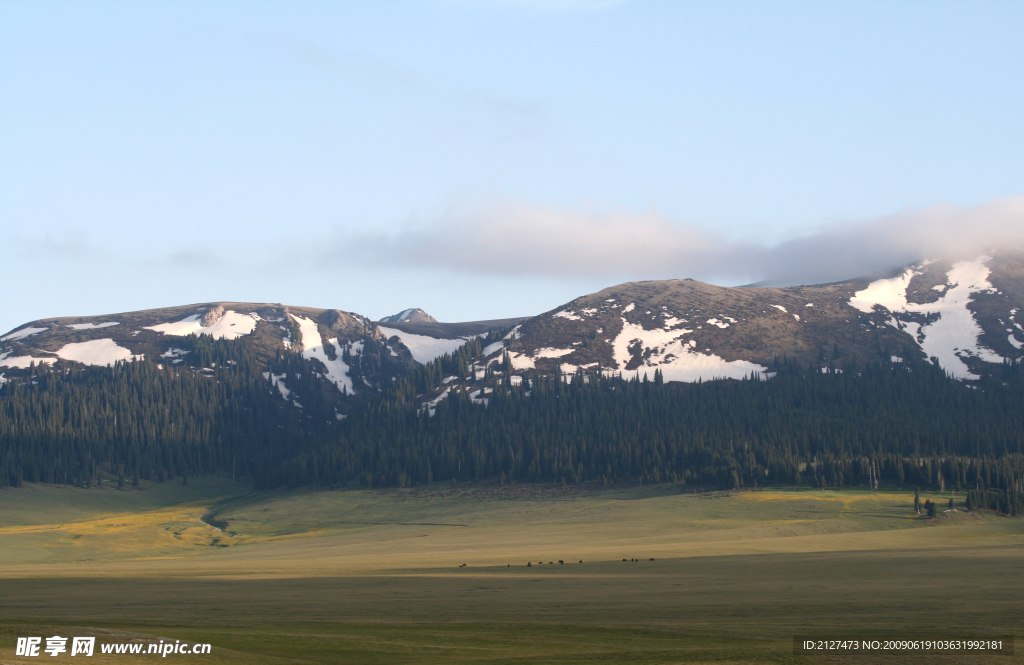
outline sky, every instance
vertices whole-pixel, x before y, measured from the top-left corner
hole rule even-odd
[[[1024,38],[1024,2],[787,2],[548,0],[440,0],[361,2],[69,2],[0,0],[0,229],[3,332],[37,318],[99,314],[210,301],[252,301],[344,309],[377,318],[416,306],[447,322],[540,314],[576,297],[623,281],[690,277],[728,286],[764,280],[790,284],[834,281],[945,253],[1024,245]]]

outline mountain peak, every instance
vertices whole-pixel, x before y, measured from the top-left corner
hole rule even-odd
[[[437,320],[420,308],[410,308],[393,315],[387,316],[380,319],[380,322],[393,323],[403,322],[416,323],[428,323],[437,322]]]

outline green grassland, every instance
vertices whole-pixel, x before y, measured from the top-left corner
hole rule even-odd
[[[913,658],[792,656],[794,634],[1024,634],[1024,521],[960,510],[928,520],[912,512],[912,491],[775,489],[694,494],[671,485],[604,489],[539,486],[254,492],[242,484],[191,478],[187,487],[170,482],[124,491],[35,485],[0,491],[0,664],[40,661],[13,656],[16,635],[99,635],[101,641],[176,639],[214,644],[211,656],[95,656],[87,662],[201,661],[215,663],[477,663],[1018,662],[1024,658],[975,655]],[[946,505],[949,495],[922,495]]]

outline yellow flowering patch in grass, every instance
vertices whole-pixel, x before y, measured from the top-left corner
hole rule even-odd
[[[191,556],[211,547],[227,547],[240,542],[240,538],[202,521],[212,502],[202,501],[132,513],[112,513],[81,521],[0,527],[0,534],[5,546],[0,551],[0,564],[58,561],[78,562],[110,559]]]

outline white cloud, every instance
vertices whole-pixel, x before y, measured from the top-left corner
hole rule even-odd
[[[972,208],[944,204],[864,221],[836,225],[771,245],[732,239],[698,226],[672,222],[654,210],[598,214],[517,204],[470,210],[451,209],[430,223],[362,236],[352,243],[363,260],[459,270],[472,273],[508,275],[589,276],[632,279],[691,277],[728,282],[766,280],[781,284],[814,283],[835,281],[895,267],[926,257],[962,256],[993,248],[1024,247],[1024,196],[1012,196]]]

